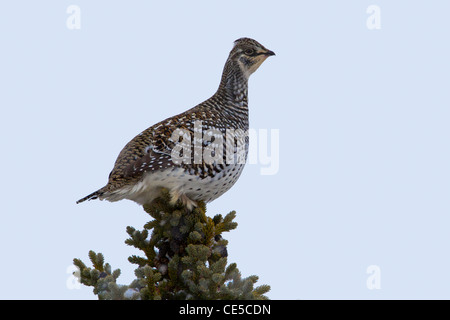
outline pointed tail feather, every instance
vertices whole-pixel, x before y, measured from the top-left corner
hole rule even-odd
[[[87,200],[92,200],[96,199],[104,193],[103,190],[104,189],[100,189],[96,191],[77,201],[76,204],[78,204],[83,202]]]

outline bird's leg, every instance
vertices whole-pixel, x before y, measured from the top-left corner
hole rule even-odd
[[[193,200],[190,199],[186,194],[182,193],[175,189],[170,190],[171,200],[170,202],[173,206],[179,199],[183,205],[190,211],[194,208],[198,206],[197,202]]]

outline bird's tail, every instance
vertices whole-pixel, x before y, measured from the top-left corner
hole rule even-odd
[[[100,196],[103,195],[104,191],[102,187],[101,189],[98,190],[77,201],[76,203],[78,204],[83,202],[87,200],[92,200],[96,199]]]

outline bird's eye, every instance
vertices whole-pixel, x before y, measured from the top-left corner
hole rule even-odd
[[[246,49],[244,53],[245,53],[245,54],[250,56],[254,54],[254,50],[252,49]]]

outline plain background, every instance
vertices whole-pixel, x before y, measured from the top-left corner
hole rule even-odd
[[[126,258],[139,252],[125,245],[126,225],[141,228],[149,218],[141,208],[129,200],[115,203],[95,201],[76,205],[74,201],[103,186],[120,150],[131,138],[154,123],[183,111],[210,97],[217,88],[223,66],[234,40],[244,36],[254,38],[278,55],[269,58],[250,79],[249,95],[251,128],[279,131],[279,171],[273,175],[261,175],[262,163],[247,165],[239,181],[230,191],[207,207],[209,215],[237,210],[238,228],[225,236],[229,241],[229,262],[236,262],[243,276],[259,275],[258,284],[271,284],[270,299],[450,299],[450,181],[449,6],[449,1],[236,1],[50,1],[1,1],[0,6],[0,120],[2,196],[0,235],[0,299],[96,299],[90,288],[72,289],[69,269],[75,256],[87,262],[89,249],[104,253],[107,262],[123,271],[118,283],[128,284],[133,278],[133,267]],[[81,30],[69,30],[66,25],[68,5],[78,5],[81,10]],[[366,25],[369,5],[378,5],[381,10],[381,30],[369,30]],[[379,267],[381,289],[367,289],[367,268],[372,265]]]

